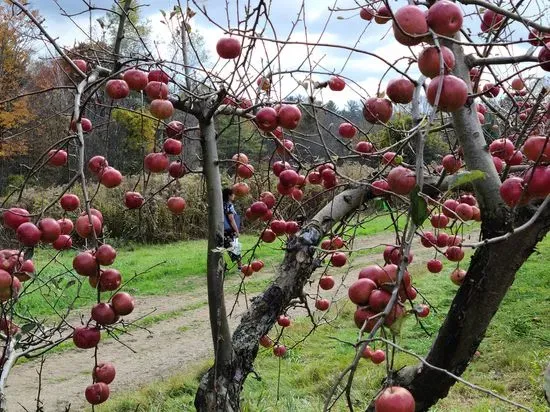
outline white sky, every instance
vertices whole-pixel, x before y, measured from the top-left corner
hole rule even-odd
[[[393,38],[390,24],[380,25],[359,19],[358,11],[341,11],[330,14],[329,7],[335,6],[343,9],[357,7],[355,0],[305,0],[305,11],[308,40],[348,46],[375,53],[389,61],[412,54],[408,48],[397,43]],[[374,57],[333,48],[317,47],[312,53],[310,61],[321,66],[324,71],[339,73],[353,79],[362,89],[347,86],[342,92],[333,92],[327,89],[317,96],[325,101],[334,100],[341,108],[348,99],[358,100],[367,93],[372,94],[376,92],[379,80],[388,67]],[[36,0],[30,3],[44,16],[47,29],[62,45],[70,47],[76,42],[86,40],[90,16],[86,5],[80,0]],[[142,9],[142,16],[150,21],[152,37],[162,58],[168,58],[170,34],[166,25],[160,23],[162,16],[159,9],[164,9],[168,13],[178,2],[174,0],[143,0],[149,6]],[[283,39],[288,36],[292,24],[296,19],[302,3],[296,0],[274,0],[270,12],[270,20],[276,28],[278,38]],[[216,62],[215,46],[218,39],[223,36],[223,32],[199,12],[192,20],[193,30],[200,32],[205,40],[205,48],[210,54],[212,63]],[[224,0],[197,0],[198,4],[206,9],[210,18],[223,27],[236,27],[236,0],[230,0],[230,23],[228,24]],[[307,54],[305,46],[293,45],[285,47],[281,55],[281,69],[294,70]],[[283,96],[297,88],[297,80],[304,80],[306,73],[292,75],[286,74],[280,79],[276,88]],[[473,16],[466,20],[467,27],[471,29],[477,41],[482,41],[477,35],[479,31],[479,16],[475,14],[475,6],[462,9]],[[492,54],[525,53],[530,47],[526,44],[521,44],[508,51],[497,47]],[[294,41],[305,41],[304,21],[300,20],[291,38]],[[253,62],[256,69],[260,68],[265,60],[265,51],[261,49],[255,51]],[[526,38],[528,30],[516,23],[514,38]],[[264,42],[268,57],[274,57],[277,49],[274,43]],[[96,7],[110,8],[113,0],[91,0]],[[61,7],[68,13],[86,12],[70,19],[61,15]],[[388,80],[399,75],[391,71],[382,83],[382,91]],[[92,20],[96,26],[95,19],[105,14],[104,10],[92,13]],[[320,81],[328,80],[328,75],[315,75],[314,79]],[[231,63],[225,65],[222,73],[231,73]],[[398,67],[404,71],[408,66],[404,60]],[[405,4],[404,0],[395,1],[396,8]],[[273,33],[269,29],[264,37],[273,38]],[[415,78],[418,73],[413,66],[410,72]],[[241,0],[240,18],[244,10],[242,4],[248,2]],[[422,47],[414,46],[413,51],[418,54]],[[302,68],[308,70],[310,64],[306,63]],[[258,1],[250,0],[251,4],[256,5]],[[43,47],[39,54],[45,55]],[[221,68],[219,63],[214,69]],[[196,11],[197,7],[190,5]]]

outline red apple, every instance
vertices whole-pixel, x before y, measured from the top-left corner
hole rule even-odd
[[[112,167],[108,166],[104,170],[100,178],[100,183],[108,188],[113,188],[119,186],[122,182],[123,178],[121,172],[116,169]]]
[[[351,301],[357,305],[362,306],[366,306],[369,302],[369,298],[372,292],[377,288],[377,284],[373,280],[366,278],[360,278],[351,285],[348,290],[348,296]]]
[[[85,391],[85,395],[86,399],[90,404],[95,405],[100,404],[106,401],[109,397],[110,391],[108,385],[102,382],[98,382],[88,386]]]
[[[106,303],[98,303],[92,307],[91,314],[91,318],[99,324],[102,325],[109,325],[115,323],[116,319],[116,315],[114,311],[110,305]]]
[[[144,168],[149,171],[153,173],[163,173],[168,169],[169,165],[169,159],[167,155],[163,153],[150,153],[144,157]]]
[[[329,290],[333,288],[335,284],[334,278],[332,276],[328,275],[325,275],[321,277],[319,281],[319,287],[324,290]]]
[[[260,337],[259,342],[260,345],[266,348],[271,348],[273,345],[274,344],[272,339],[268,336],[266,335],[262,335],[264,336]]]
[[[5,211],[4,211],[2,215],[3,219],[3,223],[5,227],[15,230],[22,224],[30,221],[30,213],[26,209],[18,208],[11,208]]]
[[[169,75],[163,71],[159,69],[154,69],[156,70],[151,70],[148,74],[148,80],[149,82],[158,81],[163,83],[168,84],[169,80]]]
[[[187,172],[185,165],[180,161],[178,160],[170,163],[168,170],[169,175],[174,178],[180,178],[184,176]],[[244,183],[239,183],[241,184],[247,187],[249,187]],[[235,195],[239,196],[237,193]]]
[[[85,60],[79,59],[75,59],[71,61],[84,73],[86,73],[88,68],[87,63]]]
[[[456,214],[461,220],[466,221],[471,220],[473,217],[473,210],[472,206],[469,205],[464,203],[460,203],[456,208],[455,213],[456,211]]]
[[[333,253],[330,259],[332,265],[336,267],[341,267],[345,265],[347,260],[347,256],[344,253],[340,252],[336,252],[334,253]]]
[[[463,22],[463,14],[460,8],[453,2],[446,0],[440,0],[430,5],[432,6],[428,9],[427,18],[427,22],[430,28],[437,34],[448,37],[452,37],[461,29]]]
[[[450,274],[450,278],[452,282],[456,285],[460,286],[463,282],[466,275],[466,271],[461,269],[456,269]]]
[[[95,347],[99,342],[101,337],[100,330],[94,327],[87,327],[76,327],[74,330],[72,339],[76,347],[83,349],[90,349]]]
[[[525,86],[523,80],[519,77],[512,79],[511,85],[512,89],[518,91],[522,90]]]
[[[94,380],[97,382],[102,382],[106,384],[110,384],[114,380],[116,375],[116,371],[114,365],[108,361],[100,363],[94,368],[93,373]]]
[[[504,19],[504,15],[499,14],[490,9],[486,9],[484,13],[482,19],[482,31],[486,32],[499,29]]]
[[[39,221],[37,226],[41,232],[41,240],[46,243],[53,243],[61,234],[61,228],[59,224],[56,219],[50,218],[44,218]]]
[[[371,190],[373,195],[376,196],[383,196],[389,194],[388,192],[390,191],[390,187],[387,181],[381,180],[377,180],[379,181],[374,181],[371,186]]]
[[[98,280],[99,286],[100,291],[113,291],[117,290],[120,286],[122,282],[122,277],[119,271],[113,268],[109,268],[104,270],[101,272]]]
[[[168,86],[164,83],[159,81],[150,81],[145,88],[144,91],[148,98],[152,100],[157,99],[167,99],[169,92]]]
[[[452,112],[457,110],[465,105],[468,97],[468,91],[466,83],[460,78],[450,75],[436,76],[429,84],[426,95],[428,101],[432,106],[436,104],[436,99],[439,86],[442,83],[441,91],[437,105],[439,109],[445,112]]]
[[[246,196],[250,192],[250,188],[247,183],[241,182],[237,182],[239,183],[235,183],[232,187],[233,192],[237,198]]]
[[[129,86],[125,80],[119,79],[112,79],[106,82],[105,90],[108,96],[113,99],[122,99],[128,96],[130,92]]]
[[[519,204],[524,191],[524,182],[522,178],[516,177],[510,177],[504,181],[500,187],[500,194],[503,200],[508,206],[513,207]],[[527,198],[526,193],[524,196],[524,203]]]
[[[63,218],[58,220],[61,229],[61,233],[65,235],[70,235],[73,229],[74,229],[74,225],[72,221],[67,218]]]
[[[538,61],[540,64],[541,69],[545,71],[550,71],[550,41],[546,41],[544,45],[540,50],[538,56]]]
[[[385,6],[387,5],[383,5],[376,11],[375,18],[375,22],[379,24],[384,24],[391,20],[391,14],[390,10]]]
[[[94,231],[96,236],[100,235],[102,231],[102,224],[100,219],[96,216],[92,214],[91,219],[91,224],[88,215],[81,216],[77,218],[76,223],[76,230],[79,235],[83,238],[88,238]]]
[[[168,123],[165,129],[165,134],[166,132],[167,137],[174,139],[180,140],[183,138],[185,127],[183,123],[179,121],[175,120],[173,120]]]
[[[286,228],[285,230],[288,235],[293,235],[297,233],[300,229],[300,228],[297,222],[295,221],[289,221],[287,222],[286,223]]]
[[[127,192],[125,193],[124,202],[125,204],[128,209],[136,209],[140,207],[141,207],[144,202],[144,198],[143,197],[140,193],[136,192]]]
[[[86,133],[90,132],[92,129],[92,125],[91,121],[87,118],[83,117],[80,120],[80,122],[83,132]],[[70,130],[74,132],[77,132],[77,124],[78,123],[73,120],[70,125]]]
[[[456,209],[459,204],[459,202],[454,199],[448,199],[443,203],[442,212],[444,215],[450,218],[456,218],[456,212],[455,214]]]
[[[133,311],[135,302],[132,296],[125,292],[118,292],[112,297],[111,302],[113,308],[117,314],[117,315],[124,316],[129,314]]]
[[[434,273],[438,273],[442,271],[443,265],[441,261],[437,259],[432,259],[427,262],[427,268],[429,272]]]
[[[275,240],[277,236],[276,235],[273,231],[269,229],[265,229],[262,233],[261,236],[262,241],[266,242],[267,243],[271,243]]]
[[[101,174],[104,169],[108,166],[108,163],[106,159],[102,156],[97,155],[91,158],[88,162],[88,169],[93,173],[97,175]]]
[[[58,251],[71,249],[72,245],[72,239],[69,235],[65,234],[61,234],[52,244],[52,246],[55,250],[59,250]]]
[[[321,311],[325,311],[329,308],[330,304],[330,300],[326,299],[322,298],[324,299],[317,299],[315,302],[315,308]]]
[[[455,174],[462,167],[462,163],[460,159],[456,157],[452,154],[447,154],[449,155],[444,156],[442,160],[442,165],[445,170],[448,174]]]
[[[389,99],[396,103],[407,104],[412,101],[415,87],[413,83],[408,79],[403,77],[403,78],[394,79],[390,80],[388,84],[386,89],[386,93]]]
[[[447,259],[453,262],[457,262],[461,261],[464,257],[464,252],[462,248],[458,246],[451,246],[446,250],[445,255]]]
[[[278,345],[280,344],[273,346],[273,352],[275,356],[280,357],[284,357],[287,351],[287,349],[285,345]]]
[[[375,400],[375,408],[376,412],[415,412],[415,400],[411,393],[405,388],[396,386],[392,386],[385,389]]]
[[[95,276],[98,270],[97,263],[95,257],[92,253],[88,252],[82,252],[78,254],[73,258],[72,266],[77,273],[83,276]]]
[[[340,136],[344,138],[351,139],[356,135],[357,129],[352,124],[348,123],[341,123],[338,128],[338,132]]]
[[[525,173],[524,178],[524,182],[527,187],[526,191],[529,196],[537,198],[543,198],[550,194],[550,167],[541,166],[537,166],[530,169]]]
[[[341,78],[337,76],[333,76],[329,79],[328,84],[329,88],[334,91],[342,91],[345,87],[345,81]]]
[[[282,171],[292,168],[288,162],[278,161],[277,161],[273,163],[272,168],[273,171],[276,177],[277,176],[278,177]]]
[[[446,216],[442,214],[436,214],[438,215],[433,215],[430,219],[431,225],[435,228],[446,228],[449,222],[449,218]]]
[[[441,72],[440,67],[440,53],[436,46],[432,46],[424,49],[420,54],[418,58],[418,64],[420,72],[427,77],[432,78],[439,76]],[[443,56],[444,69],[442,73],[447,74],[451,72],[455,65],[455,58],[453,52],[448,48],[441,45],[440,49]]]
[[[372,20],[372,19],[375,14],[374,10],[371,10],[373,9],[367,7],[363,7],[360,11],[360,17],[361,19],[369,21]]]
[[[272,209],[274,206],[276,202],[275,196],[270,192],[266,191],[261,193],[259,199],[261,201],[269,208],[267,209]]]
[[[19,242],[28,247],[32,247],[38,244],[41,239],[41,235],[42,235],[40,230],[37,226],[30,222],[25,222],[18,226],[16,232],[16,236]]]
[[[107,244],[103,244],[97,248],[95,255],[98,264],[105,266],[108,266],[114,263],[117,254],[115,249],[111,245]]]
[[[282,327],[288,327],[291,325],[291,321],[290,318],[284,315],[280,315],[277,319],[277,323]]]
[[[382,98],[377,98],[373,97],[368,99],[364,102],[363,109],[363,115],[366,120],[371,123],[375,123],[379,122],[383,123],[387,123],[391,117],[393,112],[392,104],[390,100]]]
[[[181,141],[171,138],[169,138],[165,140],[163,144],[163,148],[164,152],[170,155],[180,155],[182,151],[183,146]]]
[[[56,166],[57,167],[65,165],[67,163],[68,155],[66,151],[64,150],[57,149],[53,149],[48,152],[48,164],[52,166]]]
[[[61,197],[60,202],[60,204],[62,208],[66,211],[73,211],[77,209],[80,205],[80,201],[77,195],[71,194],[65,194]]]
[[[293,105],[281,105],[278,111],[278,121],[280,126],[286,129],[295,129],[298,125],[301,119],[302,114],[300,110],[297,106]]]
[[[140,91],[144,89],[148,85],[148,80],[147,73],[143,71],[136,69],[129,69],[123,74],[123,78],[126,83],[131,90]]]
[[[367,153],[371,153],[374,149],[374,147],[372,143],[365,141],[361,141],[356,144],[355,149],[358,152],[366,154]]]
[[[153,116],[159,119],[166,119],[170,117],[174,113],[174,108],[172,104],[169,100],[160,99],[156,99],[151,102],[149,110]]]
[[[255,122],[259,129],[266,132],[270,132],[276,129],[278,125],[278,115],[276,110],[271,107],[265,107],[260,109],[257,113],[255,118]]]
[[[174,214],[178,215],[182,213],[183,213],[184,210],[186,206],[186,202],[182,197],[172,196],[174,197],[170,197],[167,201],[167,206],[170,211]]]
[[[234,59],[240,56],[241,52],[241,45],[238,39],[231,37],[226,37],[218,40],[216,46],[216,50],[219,56],[224,59]]]
[[[403,195],[407,195],[412,191],[416,184],[416,177],[414,172],[401,166],[398,166],[390,171],[387,177],[387,181],[389,185],[391,191],[397,194]]]
[[[532,135],[527,138],[522,148],[522,151],[525,155],[528,160],[535,161],[539,160],[543,162],[550,162],[550,140],[545,136],[540,136]]]
[[[418,7],[414,5],[407,5],[400,8],[394,13],[393,25],[393,29],[396,40],[402,44],[410,46],[419,44],[422,40],[423,35],[428,34],[428,26],[425,13]]]

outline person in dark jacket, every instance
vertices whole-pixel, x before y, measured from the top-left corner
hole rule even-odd
[[[224,188],[222,192],[224,217],[224,248],[230,248],[235,240],[239,237],[240,221],[240,217],[236,211],[233,202],[236,197],[231,188]],[[233,262],[237,261],[239,270],[241,269],[241,254],[236,254],[229,250],[229,255],[232,261]]]

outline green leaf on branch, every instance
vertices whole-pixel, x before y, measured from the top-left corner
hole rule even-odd
[[[475,181],[480,180],[485,178],[485,172],[478,170],[473,170],[471,171],[463,172],[451,177],[449,186],[449,190]]]
[[[425,199],[419,195],[420,191],[420,188],[417,184],[410,195],[411,199],[411,218],[413,222],[416,226],[421,226],[425,220],[429,217],[429,212],[427,207],[427,203]]]

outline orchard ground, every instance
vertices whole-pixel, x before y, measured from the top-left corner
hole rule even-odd
[[[113,338],[102,339],[101,360],[115,362],[118,374],[112,385],[112,399],[95,410],[106,411],[172,411],[191,410],[199,377],[212,362],[205,281],[205,241],[191,241],[159,246],[130,246],[118,248],[117,267],[125,275],[139,274],[125,288],[137,297],[136,311],[129,320],[137,320],[127,335],[118,336],[129,348],[117,343]],[[392,221],[386,216],[371,221],[358,230],[354,248],[361,249],[346,267],[329,269],[337,280],[337,287],[321,294],[328,298],[335,295],[335,301],[325,317],[329,324],[323,323],[303,342],[294,347],[311,329],[311,323],[303,312],[290,312],[294,324],[284,332],[283,340],[289,351],[284,359],[275,358],[270,351],[262,349],[256,365],[257,376],[250,376],[245,385],[243,411],[320,411],[333,379],[351,362],[355,349],[347,342],[354,343],[358,333],[353,323],[353,307],[344,299],[346,287],[355,279],[360,268],[373,263],[380,263],[383,244],[394,243],[391,235],[383,232]],[[545,274],[550,257],[550,238],[545,238],[537,251],[522,268],[481,345],[479,354],[463,377],[469,381],[540,411],[547,410],[542,392],[542,372],[550,357],[550,302],[546,298],[550,280]],[[410,268],[414,283],[435,308],[423,322],[424,332],[410,316],[404,323],[398,344],[420,355],[426,354],[432,339],[426,333],[436,333],[456,290],[448,277],[451,270],[450,261],[438,275],[427,273],[425,263],[434,252],[415,244],[415,258]],[[47,357],[41,397],[47,410],[60,410],[69,402],[75,411],[85,409],[82,389],[90,379],[89,360],[93,352],[74,349],[70,340]],[[516,409],[458,383],[432,411],[503,411]],[[28,408],[35,404],[38,361],[29,361],[15,367],[9,379],[7,393],[12,410],[20,409],[19,402]],[[386,372],[385,364],[375,365],[364,359],[352,388],[360,410],[375,395]],[[264,289],[283,255],[278,243],[262,246],[256,255],[267,263],[265,269],[245,281],[248,298]],[[232,270],[227,280],[226,302],[231,308],[241,280]],[[242,294],[231,322],[233,328],[247,304]],[[394,368],[417,362],[408,355],[398,354]],[[28,303],[48,317],[52,309],[41,305],[40,299]],[[75,301],[78,306],[87,307],[94,299],[91,292]],[[252,246],[257,238],[243,235],[244,249]],[[340,400],[334,410],[348,410]],[[69,254],[59,259],[66,264],[71,263]],[[43,250],[35,259],[49,259]],[[316,281],[307,292],[316,295]],[[175,341],[182,350],[173,351]],[[314,317],[318,319],[322,314],[316,310]]]

